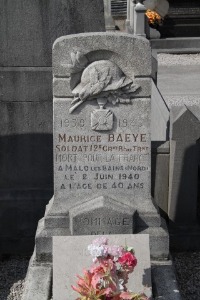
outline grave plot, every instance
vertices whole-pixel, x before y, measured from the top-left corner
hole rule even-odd
[[[150,253],[152,259],[167,259],[169,251],[169,241],[167,229],[151,198],[151,125],[151,51],[149,43],[145,38],[140,38],[126,34],[104,33],[94,33],[65,36],[60,38],[55,41],[53,48],[53,82],[54,104],[54,197],[50,202],[46,210],[45,216],[39,223],[36,238],[35,256],[32,263],[48,268],[47,272],[48,276],[53,263],[53,275],[58,276],[57,261],[61,267],[63,261],[63,272],[71,273],[71,268],[65,259],[60,256],[60,250],[65,257],[65,250],[69,240],[72,245],[71,252],[75,241],[91,241],[95,235],[112,235],[111,239],[118,242],[123,241],[124,234],[130,234],[130,244],[133,239],[139,239],[141,243],[143,239],[134,235],[139,233],[149,235],[149,246],[144,246]],[[84,261],[78,263],[80,256],[76,254],[78,267],[84,267]],[[55,286],[56,299],[66,299],[59,296],[59,290]],[[52,241],[54,237],[55,251],[53,256]],[[150,259],[146,253],[140,260]],[[67,236],[76,236],[72,237],[68,240]],[[44,269],[41,278],[44,278]],[[38,275],[37,280],[41,281]]]

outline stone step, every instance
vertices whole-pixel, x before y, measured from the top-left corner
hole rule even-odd
[[[183,38],[173,38],[157,39],[153,39],[150,41],[152,49],[158,51],[156,52],[181,53],[196,53],[200,52],[200,37],[196,37],[190,38],[187,37]]]

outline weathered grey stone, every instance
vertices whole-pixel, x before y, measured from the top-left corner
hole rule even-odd
[[[25,288],[23,292],[22,299],[23,300],[49,300],[51,296],[52,290],[52,265],[50,264],[41,264],[39,265],[35,263],[35,253],[34,253],[30,261],[28,271],[26,277],[25,284]]]
[[[175,272],[174,266],[168,262],[167,264],[163,263],[161,264],[154,262],[152,268],[152,282],[154,287],[153,291],[155,300],[161,299],[166,300],[181,300],[182,298],[179,289],[176,277]]]
[[[146,9],[144,5],[143,6],[142,1],[141,1],[137,3],[134,8],[134,34],[140,36],[146,37],[145,28],[145,15]]]
[[[15,68],[17,67],[7,67],[3,68],[0,68],[0,85],[1,89],[0,96],[0,101],[7,102],[43,102],[47,101],[52,102],[52,85],[51,81],[52,77],[52,69],[50,68],[26,67],[28,68],[21,67]]]
[[[97,198],[78,205],[74,207],[69,210],[70,218],[70,227],[72,235],[94,235],[117,234],[123,234],[134,233],[135,221],[136,216],[134,216],[135,210],[130,207],[122,202],[116,201],[107,197],[101,197],[103,196]]]
[[[160,209],[163,214],[167,215],[168,213],[168,201],[169,181],[169,161],[170,157],[169,150],[169,142],[164,142],[166,143],[161,142],[159,143],[153,142],[152,145],[152,195],[156,203]]]
[[[135,0],[131,0],[127,2],[127,20],[129,15],[129,18],[127,26],[127,32],[130,33],[134,33],[134,22],[135,8],[136,2]]]
[[[112,61],[118,65],[126,75],[130,77],[143,75],[150,76],[151,72],[151,54],[148,40],[141,38],[136,38],[129,34],[111,33],[95,33],[91,34],[72,35],[58,38],[53,45],[53,72],[55,77],[69,77],[70,74],[68,66],[71,62],[70,52],[75,51],[79,51],[86,55],[89,61],[90,62],[103,59]]]
[[[196,143],[200,136],[200,121],[191,111],[191,110],[185,107],[171,107],[171,127],[170,156],[170,165],[169,188],[169,217],[171,221],[177,225],[194,225],[197,221],[197,193],[199,150],[199,144]],[[199,107],[198,107],[192,109],[199,111]]]
[[[73,234],[133,233],[139,229],[144,230],[149,227],[159,229],[161,225],[161,220],[157,210],[151,200],[151,151],[150,114],[151,103],[150,98],[151,51],[147,40],[126,34],[102,33],[87,34],[73,35],[59,38],[54,44],[53,55],[54,87],[54,200],[47,213],[36,238],[36,252],[39,248],[37,257],[50,257],[51,247],[51,237],[60,233]],[[154,254],[162,255],[163,247],[160,242],[155,248]],[[48,247],[42,246],[46,237],[48,241]],[[117,222],[127,224],[118,228]],[[161,240],[163,232],[158,230]],[[163,257],[168,250],[166,246]],[[126,46],[126,51],[122,48]]]
[[[83,1],[75,0],[17,0],[0,1],[0,103],[0,166],[0,191],[1,219],[0,238],[4,238],[0,248],[5,253],[25,253],[33,248],[33,242],[38,220],[42,217],[45,205],[53,192],[53,166],[52,143],[52,75],[51,71],[52,59],[52,45],[55,39],[64,34],[92,31],[105,31],[103,7],[103,0],[87,0]]]
[[[171,65],[161,65],[159,66],[158,81],[158,87],[168,106],[168,107],[175,106],[181,106],[186,105],[188,106],[197,104],[198,106],[200,102],[199,99],[200,90],[199,79],[199,64],[194,65],[186,64],[186,61],[183,61],[183,63],[177,64],[171,62]],[[181,46],[181,41],[176,42]],[[170,64],[170,60],[168,60],[169,64]],[[189,44],[189,41],[186,42]]]
[[[95,197],[97,196],[107,196],[115,199],[119,199],[123,198],[124,202],[131,203],[134,201],[139,202],[150,197],[150,126],[148,117],[150,106],[150,99],[146,98],[139,98],[132,101],[130,110],[129,105],[119,106],[112,106],[112,110],[116,118],[114,124],[114,131],[110,131],[101,133],[91,129],[90,118],[91,113],[97,106],[96,101],[88,101],[88,104],[82,104],[83,108],[77,108],[78,114],[68,114],[66,117],[66,113],[70,108],[70,100],[64,99],[54,99],[54,132],[55,160],[55,175],[54,179],[55,186],[54,190],[55,194],[55,210],[64,205],[69,208],[81,199],[86,200],[91,198],[91,191]],[[80,140],[75,142],[74,137]]]
[[[55,216],[54,218],[53,216],[49,217],[48,214],[45,218],[44,223],[45,221],[45,228],[56,228],[54,227],[60,228],[64,228],[69,227],[69,215],[62,216],[61,215],[59,219]]]
[[[6,137],[11,140],[13,138],[18,139],[14,135],[19,134],[17,135],[24,134],[22,135],[29,134],[26,138],[31,140],[30,134],[34,135],[35,134],[52,134],[52,126],[51,122],[52,114],[52,103],[49,101],[39,102],[35,99],[37,101],[31,102],[0,102],[0,110],[2,114],[0,121],[0,128],[1,138]],[[36,148],[39,145],[35,145]],[[43,115],[45,111],[45,116]],[[6,154],[6,151],[3,153]],[[1,145],[2,148],[2,142]]]
[[[97,196],[107,196],[116,199],[123,197],[124,201],[131,202],[131,198],[139,202],[140,192],[134,189],[142,189],[143,198],[150,198],[150,192],[149,177],[144,178],[150,172],[149,157],[149,122],[150,98],[139,98],[141,94],[136,96],[137,91],[141,90],[133,75],[142,74],[148,75],[148,68],[150,71],[150,62],[148,54],[148,43],[143,39],[136,39],[132,36],[123,34],[88,34],[64,37],[57,40],[54,45],[54,77],[63,76],[72,73],[70,80],[73,80],[74,73],[80,76],[72,91],[75,96],[87,87],[84,82],[88,82],[88,72],[101,72],[101,63],[104,68],[108,67],[119,77],[113,77],[108,90],[113,90],[116,83],[123,76],[128,83],[132,82],[135,86],[132,100],[121,109],[122,104],[109,106],[114,118],[113,129],[110,133],[97,131],[91,128],[91,114],[97,106],[96,99],[82,103],[80,109],[75,107],[80,103],[75,104],[73,110],[70,106],[70,99],[64,98],[54,98],[55,166],[55,202],[60,204],[55,206],[52,214],[57,213],[59,206],[65,206],[64,211],[78,201],[81,193],[81,198],[86,200],[90,198],[91,191]],[[137,63],[136,57],[143,54],[139,50],[144,43],[145,57],[142,65]],[[126,47],[130,45],[135,55],[130,57],[129,52],[123,53],[121,45],[126,42]],[[139,163],[140,160],[143,168],[129,167],[131,162]],[[145,79],[143,83],[143,89],[149,91],[149,80]],[[83,139],[78,142],[68,140],[68,136]],[[79,69],[79,59],[85,69],[82,74]],[[140,132],[135,140],[133,130]],[[135,175],[129,172],[134,169],[140,172]],[[134,180],[133,176],[140,178],[140,182]],[[72,173],[69,178],[66,172]],[[131,180],[128,185],[125,179]],[[66,111],[70,112],[66,119]],[[71,113],[76,108],[76,114]],[[69,132],[66,137],[66,128]],[[114,45],[116,52],[112,51]],[[132,149],[132,144],[137,146]]]
[[[72,91],[70,85],[70,78],[54,78],[53,83],[53,89],[54,97],[59,97],[57,98],[64,97],[73,97]],[[134,81],[141,87],[136,91],[135,92],[134,97],[150,97],[151,93],[151,80],[147,78],[138,78]]]
[[[154,183],[154,188],[153,193],[154,199],[157,204],[162,211],[166,214],[168,213],[168,200],[169,180],[169,161],[170,157],[169,153],[167,154],[161,154],[153,155],[153,160],[155,160],[155,173],[154,182],[151,183],[153,184]]]
[[[152,144],[152,152],[158,154],[169,154],[170,149],[170,145],[169,141],[164,142],[160,141],[161,142],[157,141],[158,142],[153,141]]]
[[[51,61],[52,45],[56,38],[65,34],[71,34],[83,32],[88,32],[92,31],[96,32],[105,30],[103,0],[83,0],[66,0],[62,1],[54,0],[35,0],[37,1],[28,0],[25,2],[20,0],[18,1],[9,0],[1,3],[1,15],[0,38],[0,53],[5,53],[0,58],[0,66],[51,66]],[[87,11],[87,17],[85,14]]]
[[[53,299],[58,300],[65,300],[67,294],[69,299],[74,299],[79,295],[74,291],[72,290],[71,285],[76,285],[77,277],[75,276],[79,273],[80,277],[83,273],[83,269],[89,268],[92,264],[92,258],[87,250],[87,246],[92,243],[94,237],[90,236],[79,236],[75,237],[54,237],[53,240]],[[149,241],[148,235],[109,235],[108,237],[110,245],[124,245],[133,246],[138,263],[133,273],[129,275],[129,281],[127,285],[128,289],[138,293],[143,291],[150,297],[152,293],[151,290],[151,269],[150,264]]]
[[[104,0],[104,9],[105,23],[106,31],[114,31],[115,29],[115,25],[111,12],[111,0]]]
[[[130,12],[131,14],[130,7],[130,3],[131,5],[130,0],[127,0],[127,11],[126,26],[126,32],[129,32],[130,22]]]
[[[151,259],[156,260],[156,259],[163,260],[167,260],[169,257],[169,237],[168,230],[166,224],[166,223],[163,218],[162,221],[162,225],[163,226],[159,227],[138,228],[136,233],[145,234],[149,234],[150,240],[150,247]]]
[[[44,227],[44,218],[39,221],[37,230],[36,235],[35,250],[36,248],[36,258],[37,262],[51,262],[52,260],[52,237],[55,236],[66,236],[70,235],[70,233],[69,229],[65,227],[66,228],[60,227],[62,228],[56,227],[58,228],[51,228],[49,229]]]
[[[154,82],[152,80],[152,86],[151,107],[151,140],[154,141],[164,141],[168,140],[169,136],[169,110],[164,100],[156,86]]]
[[[146,30],[145,30],[147,38],[150,39],[159,39],[161,36],[160,32],[156,29],[155,28],[151,28],[147,22],[146,24]]]

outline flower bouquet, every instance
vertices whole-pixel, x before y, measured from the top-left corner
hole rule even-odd
[[[88,247],[88,249],[93,258],[93,264],[89,270],[84,270],[84,277],[78,276],[77,286],[72,286],[73,290],[77,291],[81,295],[75,300],[148,300],[149,298],[144,294],[137,294],[127,290],[126,284],[127,284],[129,278],[129,274],[132,273],[137,263],[133,248],[129,247],[115,246],[117,245],[109,246],[108,243],[108,239],[103,237],[94,240]]]
[[[163,20],[161,16],[156,12],[152,10],[148,9],[147,8],[146,14],[148,21],[150,27],[154,28],[158,28],[158,26],[162,24]]]

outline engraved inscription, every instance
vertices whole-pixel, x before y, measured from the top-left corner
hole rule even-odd
[[[131,229],[133,225],[133,219],[126,215],[117,216],[114,216],[110,215],[102,217],[97,216],[97,217],[93,215],[94,216],[89,216],[79,217],[74,220],[76,229],[79,230],[79,228],[82,228],[92,235],[96,235],[113,234],[118,232],[122,230],[122,231],[126,229],[127,230]]]
[[[106,130],[111,130],[113,126],[113,114],[110,110],[104,109],[98,109],[100,110],[96,110],[91,113],[91,126],[92,130],[101,131]]]
[[[121,116],[119,119],[114,119],[115,130],[108,132],[104,130],[100,131],[94,131],[87,129],[91,126],[89,117],[84,117],[82,113],[78,116],[63,117],[64,112],[57,121],[57,130],[54,141],[55,149],[55,168],[57,173],[56,190],[62,198],[66,193],[77,193],[82,191],[88,195],[92,192],[112,193],[135,194],[139,194],[149,188],[146,178],[147,174],[150,174],[150,163],[149,130],[141,124],[140,127],[134,125],[134,120],[132,116],[130,118]],[[101,110],[107,111],[105,108]]]
[[[131,222],[130,218],[124,217],[88,217],[82,217],[84,218],[79,218],[76,222],[82,225],[87,226],[97,226],[102,227],[103,225],[116,226],[128,226],[132,223]]]

